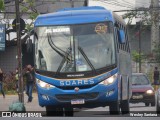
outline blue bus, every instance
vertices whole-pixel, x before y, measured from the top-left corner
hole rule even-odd
[[[127,33],[127,29],[123,20],[123,19],[114,13],[102,7],[95,6],[91,7],[67,8],[53,13],[46,14],[38,16],[34,23],[35,59],[35,71],[37,91],[38,93],[39,105],[46,108],[47,115],[61,115],[72,116],[73,114],[74,108],[89,108],[109,106],[110,114],[119,114],[120,112],[125,113],[129,113],[129,100],[131,96],[131,59],[129,43]]]

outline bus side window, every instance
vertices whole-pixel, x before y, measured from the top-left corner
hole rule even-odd
[[[116,47],[118,52],[120,45],[119,47],[118,35],[118,31],[116,27],[115,27],[114,31],[115,33],[114,38],[115,36]]]

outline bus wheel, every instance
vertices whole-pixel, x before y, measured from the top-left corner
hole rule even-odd
[[[64,110],[65,116],[73,116],[74,114],[73,108],[65,108]]]
[[[160,107],[158,95],[157,96],[156,108],[157,114],[160,114]]]
[[[128,114],[130,112],[130,107],[129,107],[129,99],[131,99],[129,98],[129,82],[128,82],[128,92],[127,92],[127,100],[121,100],[120,108],[121,107],[121,112],[122,114]],[[129,81],[129,80],[128,80]]]
[[[153,102],[152,101],[151,106],[155,106],[155,102]]]
[[[128,114],[130,110],[129,105],[129,100],[123,100],[121,103],[121,110],[122,114]]]
[[[63,108],[56,108],[52,106],[46,106],[46,116],[63,116]]]
[[[145,106],[149,106],[149,103],[145,103]]]
[[[113,102],[109,105],[110,114],[112,115],[116,115],[120,114],[119,102],[117,101]]]

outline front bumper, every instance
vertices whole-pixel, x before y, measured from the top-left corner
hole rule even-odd
[[[131,103],[137,103],[141,102],[146,103],[150,103],[155,102],[155,93],[151,94],[143,93],[132,93],[132,96],[130,100]]]
[[[101,106],[107,106],[110,102],[118,100],[118,80],[117,80],[112,84],[107,86],[99,84],[96,85],[90,88],[85,89],[81,89],[77,92],[74,90],[64,90],[56,87],[51,89],[46,89],[42,88],[37,84],[38,97],[39,101],[39,105],[42,106],[46,106],[71,107],[80,107],[78,108],[85,107],[89,107],[89,108]],[[76,99],[81,100],[83,99],[85,103],[83,104],[76,104],[72,105],[71,102],[73,100],[78,100]]]

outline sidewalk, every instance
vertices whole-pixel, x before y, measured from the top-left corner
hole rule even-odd
[[[26,94],[24,94],[24,104],[26,108],[26,111],[45,111],[45,107],[41,107],[39,106],[37,93],[33,93],[33,101],[29,103],[27,103],[28,98]],[[6,95],[6,96],[4,99],[3,97],[0,93],[0,111],[8,111],[9,109],[9,105],[10,105],[14,102],[18,101],[18,95]]]

